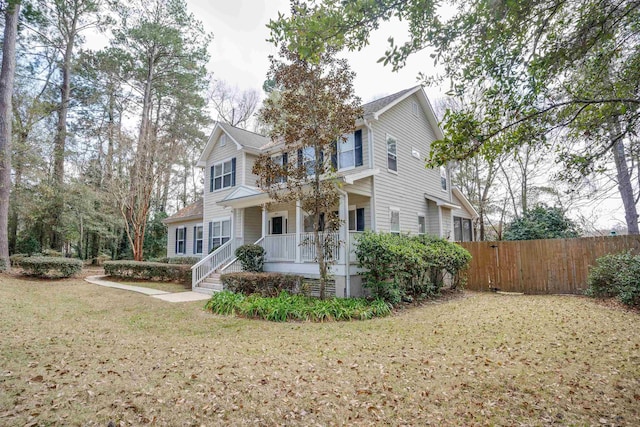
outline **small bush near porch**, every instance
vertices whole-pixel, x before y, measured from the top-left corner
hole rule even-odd
[[[215,314],[228,315],[235,315],[240,317],[260,319],[279,322],[294,321],[310,321],[315,322],[361,320],[388,316],[391,312],[391,306],[379,298],[371,302],[361,298],[336,298],[322,299],[292,294],[284,291],[275,297],[265,297],[255,294],[247,296],[236,292],[224,291],[214,294],[205,306]]]

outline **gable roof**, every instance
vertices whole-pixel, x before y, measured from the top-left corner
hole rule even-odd
[[[197,162],[197,166],[202,167],[206,166],[206,161],[214,147],[216,142],[222,133],[226,134],[231,141],[234,142],[238,150],[244,149],[244,150],[254,154],[266,153],[282,145],[282,141],[272,141],[269,137],[253,132],[238,128],[222,122],[217,122],[200,157]],[[434,130],[436,138],[440,139],[445,138],[440,128],[430,102],[421,86],[418,85],[383,97],[362,105],[363,111],[363,117],[365,120],[369,119],[378,120],[379,116],[415,93],[427,118]],[[363,123],[359,119],[358,123]]]
[[[200,167],[205,167],[207,158],[215,146],[216,142],[223,133],[235,144],[238,150],[244,149],[255,154],[259,154],[261,147],[269,143],[270,139],[262,135],[256,133],[232,126],[226,123],[221,122],[217,122],[213,129],[205,147],[196,165]]]
[[[377,99],[363,105],[362,106],[364,111],[363,116],[372,115],[382,110],[386,109],[385,107],[396,103],[399,99],[403,99],[407,96],[415,92],[421,86],[416,86],[411,88],[405,89],[396,93]]]
[[[426,95],[422,86],[418,85],[408,89],[403,90],[363,105],[365,120],[370,119],[378,120],[380,115],[389,110],[412,95],[416,94],[427,119],[433,128],[437,139],[443,139],[444,135],[441,130],[433,109],[429,100]]]
[[[173,215],[161,221],[165,224],[180,222],[199,219],[202,220],[203,216],[203,199],[200,199],[195,202],[189,205],[180,210]]]

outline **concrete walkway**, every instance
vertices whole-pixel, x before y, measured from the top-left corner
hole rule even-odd
[[[119,289],[136,292],[151,296],[158,299],[169,302],[182,302],[201,301],[210,299],[211,295],[191,291],[185,292],[171,293],[164,291],[143,287],[126,285],[105,280],[104,281],[105,275],[101,275],[97,276],[91,276],[84,278],[87,282],[101,286]]]

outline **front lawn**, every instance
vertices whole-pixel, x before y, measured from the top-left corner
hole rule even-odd
[[[161,425],[369,425],[373,424],[410,425],[635,425],[640,417],[640,338],[637,313],[610,308],[587,298],[547,296],[512,296],[470,293],[464,298],[407,310],[395,316],[368,321],[319,323],[277,323],[211,315],[203,309],[203,302],[172,304],[143,295],[92,285],[77,279],[45,282],[0,275],[0,425],[106,425],[111,421],[135,425],[154,423]]]

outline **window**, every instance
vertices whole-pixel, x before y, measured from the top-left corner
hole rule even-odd
[[[446,191],[447,189],[447,171],[445,166],[441,166],[440,169],[441,183],[441,187],[443,191]]]
[[[454,241],[471,241],[473,240],[471,219],[458,217],[453,217],[454,227]]]
[[[186,227],[180,227],[176,229],[175,236],[175,253],[178,254],[185,254],[186,252]]]
[[[304,147],[301,151],[302,164],[303,164],[306,170],[307,175],[314,175],[315,173],[316,158],[315,157],[315,147]]]
[[[417,117],[418,117],[419,112],[418,105],[416,102],[412,102],[412,111],[414,116]]]
[[[226,135],[224,134],[222,134],[219,140],[219,143],[220,147],[224,147],[226,144]]]
[[[365,217],[364,219],[365,209],[363,208],[357,208],[349,211],[349,216],[348,220],[349,230],[352,231],[364,231],[365,225]]]
[[[313,216],[310,214],[308,214],[304,216],[304,222],[303,226],[304,228],[304,232],[313,232],[314,230],[312,218]],[[324,231],[325,223],[325,214],[326,213],[322,212],[317,216],[318,220],[318,230],[320,231]]]
[[[274,163],[279,166],[283,168],[284,173],[278,176],[274,179],[274,184],[277,183],[285,183],[287,180],[286,172],[285,172],[288,162],[288,157],[287,153],[283,153],[272,158]]]
[[[395,233],[399,234],[400,232],[399,210],[392,209],[390,212],[390,229],[391,233]]]
[[[210,191],[214,191],[235,186],[236,176],[236,159],[234,158],[227,161],[215,164],[211,166],[210,175]]]
[[[230,218],[225,220],[221,220],[215,221],[209,223],[209,251],[214,250],[230,240],[231,234],[231,222]]]
[[[201,225],[199,226],[194,226],[194,237],[193,250],[193,254],[202,254],[203,250],[203,226]]]
[[[425,234],[426,232],[426,219],[424,215],[418,215],[418,234]]]
[[[340,139],[337,143],[337,166],[335,161],[331,161],[335,169],[347,169],[364,165],[363,164],[362,135],[362,130],[358,130],[351,134],[346,135],[346,140]]]
[[[388,169],[392,171],[397,171],[397,143],[396,139],[388,135],[387,136],[387,147],[388,165]]]

